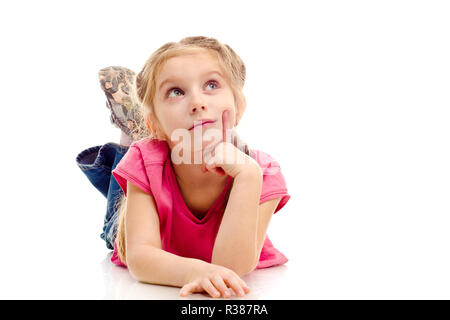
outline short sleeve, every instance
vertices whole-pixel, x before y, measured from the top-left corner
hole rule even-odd
[[[263,180],[261,193],[260,200],[260,204],[266,201],[277,198],[282,197],[274,213],[277,213],[280,209],[284,207],[290,198],[286,184],[286,182],[279,164],[275,159],[266,153],[260,151],[256,153],[255,160],[258,162],[262,170],[263,176]]]
[[[142,155],[140,149],[134,145],[131,145],[128,150],[112,172],[114,177],[122,189],[126,197],[127,194],[127,181],[129,181],[147,193],[152,194]]]

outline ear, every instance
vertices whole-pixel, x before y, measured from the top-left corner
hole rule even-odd
[[[162,136],[162,132],[158,124],[158,121],[150,114],[148,114],[145,119],[145,124],[148,130],[152,135],[155,138],[159,140],[164,140],[164,138]]]

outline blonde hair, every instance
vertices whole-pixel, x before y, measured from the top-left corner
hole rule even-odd
[[[246,75],[246,68],[242,60],[233,50],[230,46],[224,44],[213,38],[201,36],[185,37],[178,42],[169,42],[163,45],[152,54],[147,60],[142,69],[136,77],[132,87],[131,94],[137,105],[136,116],[137,122],[133,130],[133,136],[136,140],[144,138],[156,139],[160,139],[158,121],[155,112],[154,100],[156,92],[156,79],[165,63],[168,59],[184,54],[188,54],[200,49],[206,49],[210,53],[216,56],[220,65],[221,66],[233,93],[237,113],[235,126],[242,116],[246,108],[246,100],[243,91]],[[119,219],[116,237],[118,254],[121,261],[126,262],[125,221],[127,197],[122,196],[119,201],[117,206],[119,211]],[[232,138],[233,143],[249,156],[251,154],[247,144],[239,139],[235,131],[233,131]]]

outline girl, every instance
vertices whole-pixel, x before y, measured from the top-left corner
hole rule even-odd
[[[107,199],[119,197],[118,208],[109,201],[102,238],[106,241],[107,247],[114,250],[111,262],[126,267],[134,278],[143,282],[181,287],[180,296],[206,291],[212,297],[231,297],[231,288],[235,295],[242,296],[250,291],[241,277],[255,269],[284,264],[288,259],[273,246],[266,233],[272,215],[281,209],[290,198],[278,163],[267,153],[236,145],[237,138],[234,128],[243,116],[246,106],[243,90],[246,69],[241,59],[229,46],[214,39],[200,36],[185,38],[178,42],[169,42],[154,52],[131,84],[133,97],[141,112],[135,111],[136,125],[132,126],[134,140],[129,147],[110,144],[85,150],[76,158],[80,167],[86,174],[94,165],[96,170],[112,171],[113,178],[90,179],[99,190],[108,185]],[[181,144],[176,138],[180,133],[183,139]],[[117,193],[113,191],[118,182]]]

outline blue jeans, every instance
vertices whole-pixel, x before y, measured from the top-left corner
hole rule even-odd
[[[114,242],[116,235],[118,223],[119,211],[117,205],[124,193],[111,173],[128,149],[128,147],[111,142],[106,144],[89,148],[83,151],[77,155],[76,160],[78,166],[87,177],[94,187],[104,195],[107,200],[106,214],[104,220],[103,232],[100,236],[106,243],[107,248],[113,250],[114,248]]]

